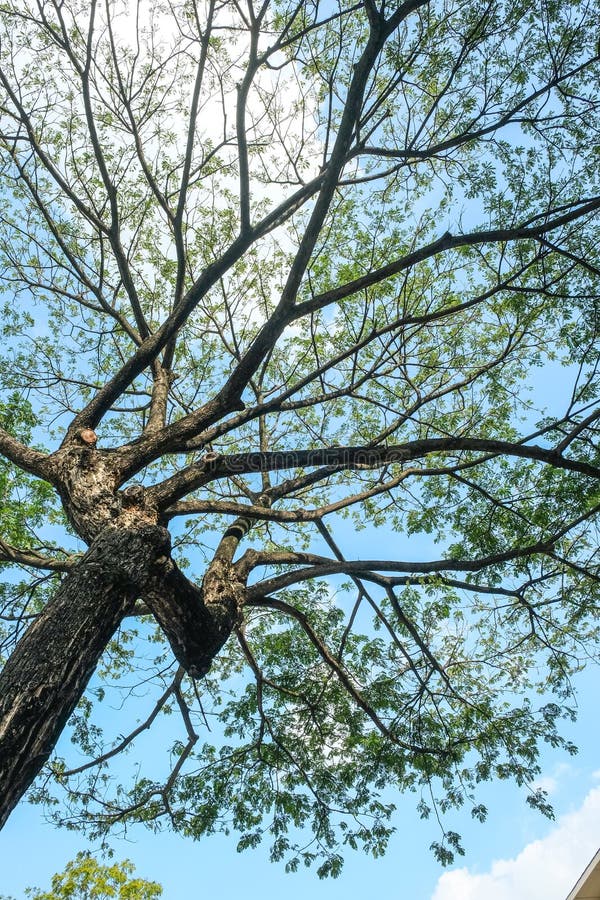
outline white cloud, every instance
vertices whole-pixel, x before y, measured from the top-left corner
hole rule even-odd
[[[537,790],[541,790],[545,792],[549,795],[555,793],[558,785],[557,779],[552,776],[544,776],[533,782],[532,787]]]
[[[600,816],[600,787],[596,787],[589,792],[580,808],[574,812],[562,816],[547,837],[529,843],[514,859],[502,859],[493,862],[489,871],[481,874],[472,872],[467,868],[456,869],[445,873],[440,877],[431,900],[502,900],[563,900],[598,849],[600,838],[598,823]]]
[[[564,779],[572,773],[573,768],[571,764],[562,762],[555,766],[552,773],[541,777],[533,782],[532,787],[538,789],[545,791],[549,796],[555,793]]]

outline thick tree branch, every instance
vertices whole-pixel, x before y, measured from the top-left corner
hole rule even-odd
[[[336,191],[340,174],[343,170],[355,131],[368,80],[378,57],[388,38],[404,19],[417,9],[426,4],[429,0],[406,0],[392,15],[388,21],[378,20],[372,23],[368,39],[363,51],[354,66],[332,151],[325,172],[322,184],[292,263],[278,304],[272,316],[260,331],[224,385],[220,393],[223,398],[239,398],[252,377],[256,372],[286,326],[294,318],[290,315],[295,303],[297,294]]]
[[[350,282],[339,286],[296,305],[294,318],[297,319],[326,307],[414,266],[421,262],[447,250],[490,243],[507,243],[519,240],[538,240],[548,233],[595,212],[600,209],[600,196],[582,201],[574,201],[569,210],[551,218],[553,211],[549,209],[545,216],[547,220],[537,225],[525,224],[511,228],[493,229],[455,235],[447,233],[440,238],[421,248]]]
[[[404,575],[389,578],[378,573],[391,572],[426,575],[441,572],[477,572],[489,567],[496,566],[512,560],[537,554],[545,554],[551,551],[557,539],[554,535],[550,538],[485,557],[470,559],[444,559],[422,562],[383,560],[330,560],[310,554],[278,552],[266,553],[252,553],[246,557],[246,565],[252,568],[262,565],[298,564],[305,561],[312,565],[249,586],[246,602],[251,605],[255,598],[281,590],[306,580],[340,574],[353,575],[383,585],[403,583]]]
[[[51,463],[48,455],[28,447],[15,438],[8,432],[0,427],[0,453],[21,469],[47,481],[54,483]]]
[[[422,562],[383,560],[359,560],[349,561],[342,559],[331,560],[311,553],[298,553],[285,551],[259,552],[251,549],[246,552],[238,564],[247,575],[256,567],[266,565],[287,565],[308,564],[307,568],[298,570],[251,585],[248,589],[246,602],[251,604],[255,596],[275,592],[304,580],[336,574],[347,574],[377,583],[386,588],[405,583],[405,573],[426,575],[441,572],[478,572],[486,568],[500,565],[513,560],[534,555],[547,555],[555,559],[555,548],[559,541],[579,525],[594,518],[600,510],[600,505],[596,505],[568,521],[547,536],[533,543],[492,554],[486,557],[463,559],[452,558]],[[378,573],[394,571],[404,573],[396,576],[384,576]],[[594,579],[598,577],[590,568],[587,575]]]
[[[77,413],[69,427],[65,441],[69,442],[75,433],[84,428],[94,428],[136,377],[155,361],[170,340],[175,337],[206,294],[258,239],[281,224],[308,200],[319,188],[324,176],[321,174],[310,183],[304,186],[270,213],[249,233],[239,236],[216,261],[207,266],[163,324],[145,340],[114,376],[108,380],[87,405]],[[188,416],[162,431],[159,441],[156,435],[134,447],[132,454],[134,460],[128,468],[135,471],[162,453],[175,439],[208,427],[226,411],[243,408],[243,403],[230,397],[228,405],[221,394],[207,402]]]
[[[586,462],[566,457],[556,451],[539,446],[491,439],[454,436],[446,438],[433,438],[406,442],[405,444],[389,446],[335,447],[324,449],[242,453],[227,455],[217,455],[181,470],[169,479],[149,489],[149,494],[159,509],[166,509],[186,494],[214,480],[236,474],[246,474],[289,469],[328,466],[350,470],[372,469],[388,464],[400,464],[432,454],[468,452],[482,453],[488,456],[503,455],[534,460],[568,471],[578,472],[593,478],[600,478],[600,468]]]
[[[167,508],[162,517],[167,520],[177,516],[206,513],[233,515],[251,519],[280,522],[297,522],[320,521],[323,517],[393,489],[410,476],[416,474],[429,474],[428,470],[406,469],[397,476],[371,488],[348,496],[328,504],[312,509],[301,507],[293,509],[275,509],[266,506],[237,503],[232,501],[200,500],[180,501]],[[296,487],[293,483],[278,485],[264,492],[263,496],[280,499],[295,491]],[[327,478],[333,471],[328,469],[326,473],[320,474],[320,478]]]
[[[148,583],[142,594],[142,598],[160,625],[169,641],[175,657],[185,670],[195,677],[202,677],[209,669],[214,658],[229,636],[238,619],[244,595],[244,588],[233,568],[217,559],[208,569],[200,589],[189,581],[172,560],[168,560],[158,575]]]

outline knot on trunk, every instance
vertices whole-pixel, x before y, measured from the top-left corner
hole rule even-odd
[[[122,503],[124,508],[128,508],[134,506],[143,507],[145,499],[145,490],[142,484],[132,484],[123,490],[122,495]]]
[[[134,529],[123,529],[107,528],[96,538],[86,556],[90,566],[102,568],[113,579],[117,578],[123,585],[131,586],[141,592],[146,586],[164,566],[169,557],[171,545],[170,535],[167,529],[159,526],[146,526]]]
[[[216,558],[210,565],[203,579],[202,586],[204,602],[213,609],[215,615],[221,614],[226,620],[231,620],[232,626],[237,623],[246,597],[246,587],[235,567],[231,562],[222,559]]]
[[[158,517],[158,509],[149,501],[147,492],[142,484],[132,484],[119,493],[117,503],[114,523],[116,527],[125,528],[143,527],[147,525],[156,525]]]

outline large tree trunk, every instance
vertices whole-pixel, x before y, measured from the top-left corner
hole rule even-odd
[[[103,532],[64,580],[56,594],[22,638],[0,674],[0,828],[50,755],[67,720],[77,704],[100,657],[130,604],[168,561],[170,544],[168,532],[157,525],[136,530],[110,529]]]

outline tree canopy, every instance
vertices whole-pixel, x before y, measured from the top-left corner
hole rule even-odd
[[[26,895],[33,900],[156,900],[163,895],[161,885],[134,876],[135,866],[128,860],[108,865],[99,864],[94,858],[80,852],[75,859],[67,863],[64,872],[53,874],[51,888],[48,892],[37,888],[26,888]],[[1,900],[12,900],[2,896]]]
[[[532,787],[544,743],[573,752],[560,723],[573,715],[573,675],[598,652],[598,514],[600,499],[598,329],[600,173],[598,3],[594,0],[429,0],[334,2],[282,0],[0,0],[0,285],[2,356],[0,363],[0,628],[0,825],[27,789],[62,822],[104,837],[138,822],[195,837],[234,829],[240,850],[269,839],[272,859],[317,865],[320,876],[338,873],[346,847],[382,854],[394,824],[394,795],[413,791],[419,815],[441,820],[433,850],[443,863],[463,850],[450,814],[464,804],[485,820],[478,783],[511,778],[526,789],[528,802],[549,813],[546,796]]]

